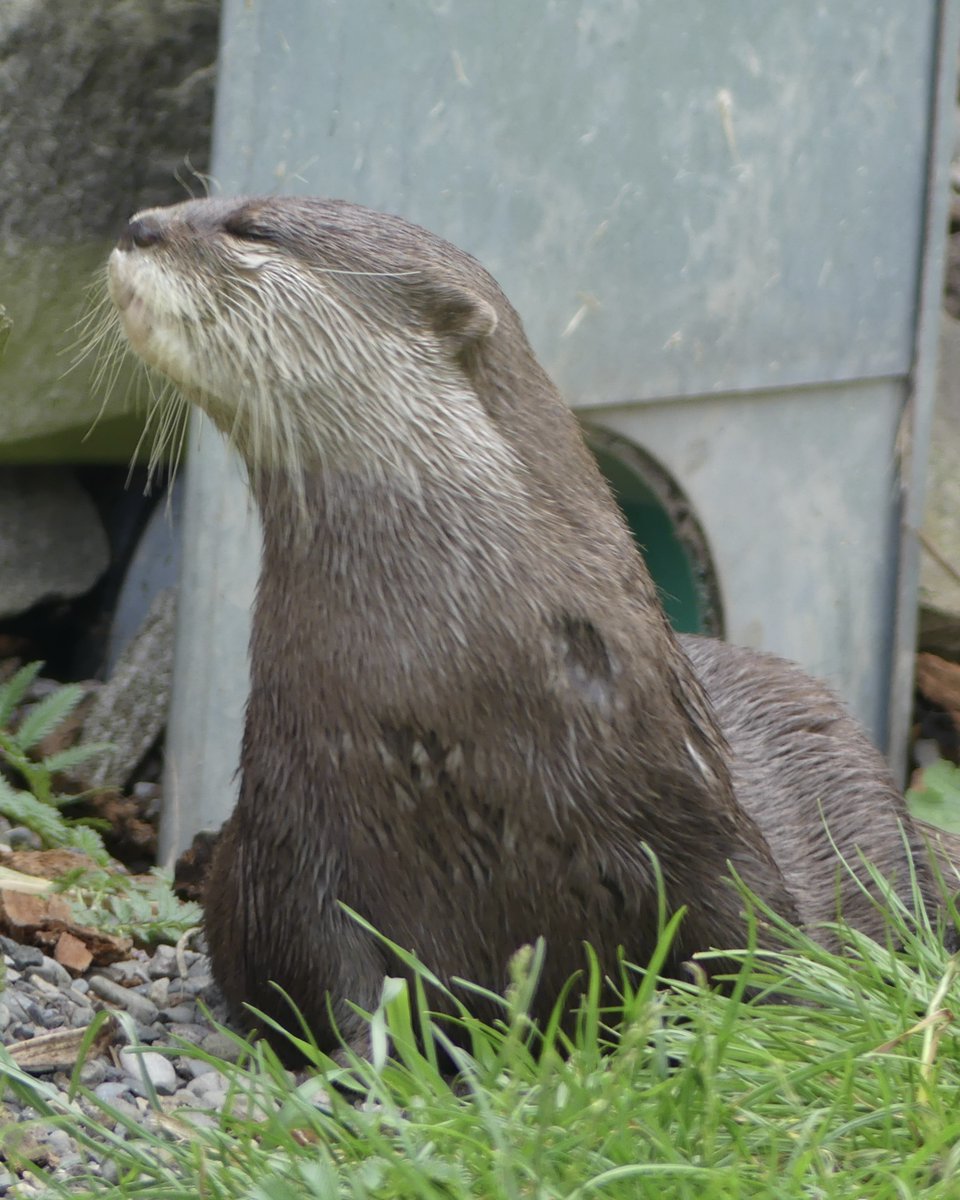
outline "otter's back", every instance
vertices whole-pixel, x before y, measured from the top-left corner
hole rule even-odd
[[[915,856],[917,873],[926,900],[933,899],[926,854],[884,759],[834,694],[793,664],[775,656],[710,639],[684,635],[681,642],[709,696],[731,750],[731,767],[737,800],[760,827],[794,897],[805,926],[836,919],[839,909],[846,920],[877,939],[884,936],[884,915],[852,876],[838,855],[865,881],[864,857],[895,883],[898,894],[912,908],[912,866],[907,845]]]

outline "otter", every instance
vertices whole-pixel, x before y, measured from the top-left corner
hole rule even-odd
[[[133,216],[109,259],[109,291],[132,349],[210,416],[242,454],[263,524],[262,560],[250,645],[251,678],[237,807],[222,831],[206,886],[205,919],[215,977],[238,1012],[245,1002],[288,1024],[292,1015],[272,980],[295,1001],[322,1048],[366,1048],[366,1024],[355,1010],[375,1007],[385,974],[403,969],[341,906],[346,905],[448,982],[457,976],[502,992],[514,951],[542,936],[547,948],[534,1016],[547,1015],[591,942],[605,968],[616,970],[618,948],[641,965],[657,943],[660,886],[669,910],[685,908],[670,968],[700,950],[744,947],[749,927],[733,872],[777,914],[826,938],[820,926],[838,915],[876,938],[886,927],[861,859],[872,861],[910,905],[914,877],[930,904],[935,893],[919,841],[883,760],[839,702],[822,686],[779,658],[672,632],[645,564],[566,404],[535,358],[516,313],[491,276],[467,253],[405,220],[345,202],[312,198],[198,199]],[[776,932],[760,922],[759,945],[776,946]],[[471,1006],[489,1018],[497,1009],[473,995]]]

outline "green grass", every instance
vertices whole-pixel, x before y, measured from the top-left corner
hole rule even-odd
[[[451,1022],[430,1021],[421,990],[387,980],[382,1003],[372,1016],[373,1060],[337,1066],[302,1042],[319,1074],[297,1088],[264,1043],[249,1048],[241,1065],[217,1064],[231,1078],[231,1099],[211,1129],[168,1116],[126,1141],[79,1113],[80,1087],[66,1108],[7,1063],[6,1082],[74,1135],[107,1146],[120,1182],[79,1184],[71,1194],[128,1197],[373,1198],[687,1198],[691,1200],[948,1197],[960,1197],[960,1078],[957,967],[931,929],[914,926],[902,911],[891,916],[890,946],[881,946],[841,929],[842,953],[832,955],[793,931],[781,956],[742,954],[743,970],[725,994],[705,986],[700,968],[687,983],[664,984],[652,973],[624,967],[620,1012],[603,1011],[599,975],[585,955],[586,995],[569,1041],[555,1023],[539,1033],[524,1016],[536,981],[539,950],[518,956],[502,1023],[489,1029],[465,1014],[454,1024],[468,1049],[453,1047]],[[416,1010],[432,1035],[421,1049],[412,1034]],[[437,1046],[456,1057],[460,1077],[452,1083]],[[668,927],[658,948],[661,961],[671,937]]]

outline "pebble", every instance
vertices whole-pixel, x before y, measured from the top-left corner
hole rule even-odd
[[[111,1105],[123,1097],[128,1090],[128,1084],[126,1080],[113,1080],[100,1083],[92,1089],[95,1095],[101,1100]]]
[[[211,1030],[208,1024],[190,1023],[179,1023],[175,1026],[177,1037],[193,1045],[201,1045],[207,1037],[211,1036]]]
[[[133,1090],[140,1093],[141,1086],[147,1095],[151,1086],[161,1095],[170,1095],[177,1090],[177,1077],[173,1062],[165,1056],[156,1052],[136,1052],[122,1049],[119,1054],[120,1065],[132,1080]]]
[[[204,972],[198,972],[198,973],[183,981],[182,986],[183,993],[190,996],[196,996],[208,990],[213,985],[213,980],[212,975]]]
[[[87,1027],[99,1010],[123,1011],[133,1019],[118,1028],[112,1052],[89,1058],[80,1068],[80,1079],[93,1098],[78,1101],[102,1124],[114,1127],[114,1136],[128,1137],[127,1128],[102,1107],[142,1126],[154,1120],[151,1092],[163,1098],[163,1108],[170,1113],[183,1107],[185,1120],[195,1127],[215,1125],[228,1090],[227,1079],[210,1064],[182,1052],[183,1044],[192,1044],[234,1062],[240,1048],[206,1020],[205,1010],[219,1023],[227,1024],[227,1010],[214,983],[206,954],[160,946],[151,954],[135,950],[129,960],[93,969],[87,978],[73,979],[65,968],[37,949],[0,936],[0,955],[7,971],[0,1005],[0,1044],[10,1044],[56,1030]],[[30,1127],[29,1168],[0,1163],[0,1196],[39,1196],[69,1189],[71,1179],[97,1173],[107,1185],[117,1182],[116,1166],[105,1155],[99,1159],[87,1146],[80,1146],[65,1130],[44,1130],[39,1123]],[[6,1095],[0,1129],[37,1120],[38,1114],[13,1094]],[[70,1067],[37,1078],[66,1092],[72,1084]]]
[[[22,945],[11,939],[4,936],[0,938],[0,951],[10,960],[9,964],[21,970],[27,967],[36,967],[42,965],[44,956],[40,949],[32,946]]]
[[[200,1048],[212,1056],[228,1062],[237,1062],[243,1047],[226,1034],[214,1029],[206,1035],[200,1042]]]
[[[74,1142],[64,1130],[54,1129],[49,1132],[45,1137],[45,1141],[49,1150],[59,1155],[67,1154],[74,1152]]]
[[[172,1024],[192,1024],[196,1022],[197,1012],[196,1004],[183,1004],[169,1008],[162,1009],[160,1014],[163,1020]]]
[[[31,968],[27,973],[32,976],[38,976],[45,981],[63,988],[68,988],[71,983],[71,977],[67,969],[53,959],[42,955],[41,963]]]
[[[183,1078],[191,1080],[205,1074],[216,1071],[213,1064],[203,1059],[185,1056],[176,1059],[177,1073]]]
[[[168,945],[162,945],[157,948],[147,968],[148,977],[156,979],[160,978],[175,979],[180,977],[179,967],[175,948]]]
[[[105,1159],[102,1164],[101,1173],[102,1178],[110,1185],[115,1185],[119,1183],[120,1176],[118,1167],[114,1161],[110,1159]]]
[[[98,970],[97,975],[125,986],[137,986],[145,982],[148,978],[146,961],[141,952],[137,952],[139,957],[110,964]]]
[[[7,844],[14,850],[40,850],[43,842],[37,833],[25,826],[14,826],[7,832]]]
[[[225,1093],[228,1087],[229,1081],[219,1070],[214,1069],[206,1073],[198,1075],[187,1084],[185,1090],[198,1098],[206,1096],[213,1092]]]
[[[150,986],[147,990],[147,994],[150,999],[159,1009],[163,1009],[167,1007],[169,999],[170,987],[170,981],[168,977],[162,977],[153,980]]]
[[[148,1026],[153,1024],[158,1018],[159,1014],[157,1007],[149,998],[134,987],[125,987],[100,974],[89,977],[90,988],[97,996],[130,1013],[136,1021]]]

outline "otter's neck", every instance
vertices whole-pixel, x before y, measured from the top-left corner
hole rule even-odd
[[[423,478],[413,487],[408,477],[342,470],[315,471],[298,486],[274,475],[252,478],[263,525],[263,562],[258,592],[260,605],[298,614],[291,633],[317,645],[317,630],[335,640],[361,635],[402,646],[409,642],[431,646],[431,654],[453,651],[466,635],[475,636],[483,625],[501,617],[522,626],[528,615],[507,610],[505,598],[520,595],[533,620],[555,595],[570,567],[558,534],[526,495],[517,494],[512,504],[508,486],[467,489],[459,479],[439,469],[435,479]]]

